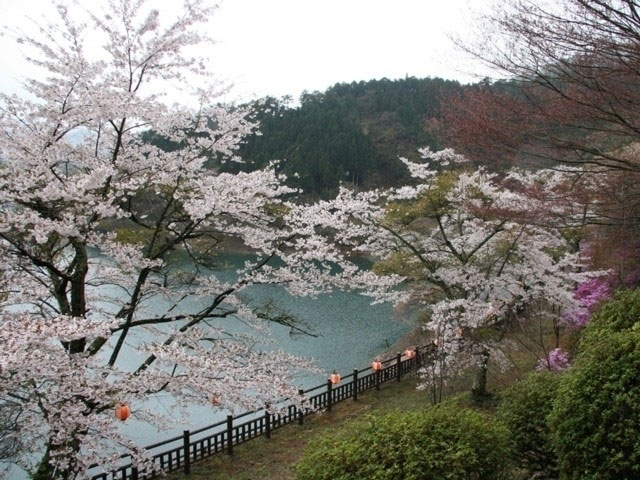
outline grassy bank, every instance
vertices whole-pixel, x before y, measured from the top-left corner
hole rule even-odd
[[[171,480],[288,480],[294,478],[293,468],[300,459],[308,442],[316,436],[337,427],[347,420],[365,413],[375,414],[394,410],[407,410],[422,407],[428,404],[426,393],[416,390],[417,379],[413,376],[406,376],[399,382],[390,382],[382,386],[380,391],[372,390],[359,395],[358,401],[348,400],[333,406],[333,411],[314,414],[306,418],[304,426],[294,425],[287,425],[273,432],[271,440],[261,437],[235,447],[233,456],[220,454],[192,465],[192,475],[175,474],[167,476]]]

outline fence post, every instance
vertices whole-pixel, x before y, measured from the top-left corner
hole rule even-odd
[[[380,386],[381,380],[382,370],[378,370],[376,373],[376,390],[380,391]]]
[[[303,425],[304,421],[304,406],[301,405],[299,409],[299,416],[298,421],[299,425]],[[301,398],[302,397],[304,396],[304,390],[299,388],[298,393],[299,394]]]
[[[131,480],[138,480],[139,476],[137,467],[132,467]]]
[[[415,362],[416,370],[420,367],[421,363],[421,358],[420,347],[416,347],[416,353]]]
[[[327,379],[327,411],[331,413],[332,405],[332,384],[331,379]]]
[[[183,437],[184,459],[184,474],[189,476],[190,472],[190,430],[183,430]]]
[[[233,416],[231,415],[227,415],[227,451],[228,455],[233,455]]]
[[[265,434],[267,439],[271,439],[271,416],[267,409],[266,410],[267,406],[265,409],[265,418],[264,416],[265,424]]]
[[[398,353],[397,356],[397,364],[396,362],[397,368],[397,381],[400,382],[401,378],[401,353]]]
[[[359,371],[356,367],[353,371],[353,400],[357,402],[358,390],[358,375]]]

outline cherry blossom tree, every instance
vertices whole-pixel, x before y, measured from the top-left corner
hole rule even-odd
[[[211,81],[206,62],[192,48],[208,40],[198,29],[215,10],[203,0],[187,0],[179,16],[169,21],[142,0],[110,0],[101,12],[84,11],[80,20],[64,4],[57,4],[59,21],[41,26],[35,36],[18,34],[17,39],[44,74],[24,82],[26,97],[0,95],[0,276],[3,280],[0,321],[0,408],[13,412],[2,434],[2,455],[13,456],[12,444],[28,454],[44,452],[34,478],[82,478],[93,461],[113,469],[124,449],[139,468],[149,467],[148,455],[120,432],[113,410],[121,402],[133,407],[133,417],[162,425],[162,416],[142,407],[151,396],[167,392],[180,399],[180,404],[199,403],[231,408],[257,408],[297,393],[289,381],[294,370],[311,367],[308,361],[256,346],[256,338],[224,330],[218,320],[235,318],[258,330],[264,330],[264,313],[247,307],[240,293],[256,283],[279,283],[296,295],[312,295],[342,285],[361,274],[312,227],[317,208],[298,206],[286,200],[291,191],[272,167],[251,173],[223,174],[205,166],[205,162],[240,161],[235,152],[245,136],[258,131],[247,110],[212,106],[214,89],[198,89],[199,109],[168,105],[161,93],[164,85],[185,85]],[[224,280],[211,273],[227,239],[235,239],[256,254],[239,270],[233,280]],[[141,134],[150,130],[181,147],[167,152],[142,140]],[[197,307],[183,306],[191,298],[198,298]],[[126,349],[136,353],[123,359]]]
[[[424,328],[432,332],[440,353],[436,362],[424,370],[426,383],[440,382],[443,375],[472,366],[476,372],[473,392],[477,399],[485,394],[489,358],[498,354],[498,346],[511,325],[525,315],[528,307],[536,305],[539,311],[556,316],[577,306],[572,293],[577,283],[590,277],[582,269],[580,256],[563,235],[562,223],[550,228],[547,220],[556,216],[563,221],[568,220],[567,205],[546,203],[529,194],[532,189],[560,190],[570,178],[567,174],[555,171],[526,172],[514,170],[503,176],[490,173],[481,168],[476,170],[461,168],[467,160],[449,149],[435,153],[424,148],[422,155],[426,162],[416,163],[403,159],[418,184],[390,190],[358,193],[343,189],[335,200],[327,203],[324,208],[333,215],[325,226],[334,228],[335,239],[346,248],[371,254],[378,258],[373,273],[383,277],[388,275],[407,288],[388,291],[378,283],[368,289],[364,277],[360,286],[377,299],[418,302],[429,314]]]
[[[589,241],[600,251],[595,260],[596,267],[616,268],[620,284],[626,284],[627,271],[637,269],[638,255],[630,247],[638,236],[638,185],[640,166],[638,143],[639,81],[640,3],[634,0],[508,0],[494,3],[476,18],[476,34],[459,42],[461,48],[482,62],[504,79],[493,83],[487,81],[465,88],[463,92],[443,99],[440,121],[435,121],[446,144],[487,163],[511,163],[553,166],[579,165],[596,177],[601,186],[593,223],[599,227],[592,230]]]

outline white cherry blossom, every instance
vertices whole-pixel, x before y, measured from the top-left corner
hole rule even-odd
[[[0,405],[19,413],[19,440],[24,454],[47,452],[39,465],[38,478],[74,478],[87,476],[87,466],[96,462],[112,468],[124,448],[142,468],[148,460],[143,451],[120,433],[113,409],[120,401],[132,406],[134,418],[163,425],[162,415],[144,408],[150,395],[172,393],[182,405],[209,402],[214,393],[221,408],[256,408],[298,395],[290,380],[297,370],[312,368],[309,361],[261,346],[265,320],[243,302],[243,291],[257,283],[283,284],[291,294],[312,296],[354,283],[375,284],[345,259],[344,253],[316,231],[327,222],[326,205],[304,206],[290,202],[292,192],[274,166],[259,171],[235,174],[217,173],[216,162],[239,161],[237,149],[245,137],[258,131],[248,109],[219,107],[209,88],[195,91],[202,107],[167,106],[159,87],[165,82],[182,85],[211,80],[206,61],[188,50],[206,40],[197,29],[216,9],[205,0],[188,0],[178,18],[170,19],[141,0],[110,0],[85,15],[84,24],[73,18],[79,7],[58,4],[59,21],[42,27],[36,36],[21,33],[19,40],[43,74],[24,83],[30,99],[0,94],[0,281]],[[211,274],[212,263],[221,253],[220,245],[231,238],[255,252],[255,259],[240,269],[234,279],[222,280]],[[235,318],[256,329],[257,337],[224,332],[217,320]],[[180,148],[164,148],[142,138],[150,132]],[[124,348],[135,349],[142,363],[132,365],[121,357]],[[199,307],[184,312],[182,301],[199,295]],[[101,54],[87,53],[88,42],[104,47]],[[131,339],[135,331],[146,332],[146,342]],[[380,290],[394,282],[380,280]],[[27,461],[29,455],[5,460]]]

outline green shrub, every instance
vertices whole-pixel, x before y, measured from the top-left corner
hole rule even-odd
[[[554,446],[552,444],[551,433],[547,424],[547,416],[551,413],[554,400],[562,375],[554,372],[542,372],[529,374],[504,392],[496,413],[497,418],[509,429],[516,457],[520,466],[536,478],[557,478],[557,460]]]
[[[582,343],[587,345],[593,341],[597,342],[598,337],[608,332],[618,332],[631,329],[637,324],[640,324],[640,289],[632,290],[627,290],[623,289],[617,291],[613,298],[601,306],[597,313],[592,316],[583,335]]]
[[[558,456],[561,478],[579,480],[616,480],[640,478],[640,321],[640,294],[636,291],[621,292],[609,303],[605,304],[586,329],[580,352],[572,368],[563,378],[549,419]]]
[[[296,467],[296,479],[301,480],[445,480],[497,480],[504,479],[509,466],[510,452],[508,445],[508,433],[505,428],[486,415],[467,408],[441,404],[421,411],[394,413],[349,422],[336,432],[317,438],[306,448],[304,457]]]

